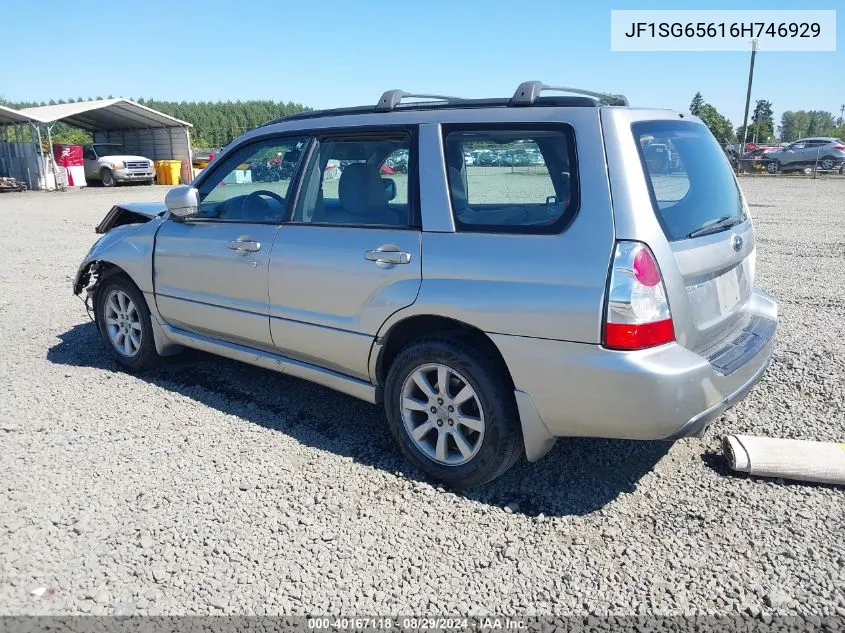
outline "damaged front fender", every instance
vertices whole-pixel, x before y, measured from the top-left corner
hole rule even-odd
[[[112,228],[106,233],[92,246],[79,267],[73,283],[73,292],[78,295],[82,290],[91,286],[92,278],[103,266],[115,266],[129,276],[142,292],[149,293],[153,292],[152,271],[152,261],[155,233],[163,220],[159,217],[142,224],[125,224]]]
[[[91,248],[79,267],[73,283],[73,292],[78,295],[85,291],[84,299],[89,309],[93,308],[93,300],[96,294],[97,288],[102,281],[114,274],[126,274],[143,294],[151,315],[151,324],[157,352],[164,356],[176,353],[182,348],[168,339],[162,327],[162,318],[158,312],[153,291],[153,252],[156,232],[164,219],[160,217],[154,217],[143,223],[131,223],[119,225],[109,229]]]
[[[95,232],[99,234],[104,234],[117,227],[130,224],[144,224],[154,219],[163,217],[167,210],[164,203],[159,202],[157,203],[126,203],[114,206],[106,215],[97,227],[95,227]]]

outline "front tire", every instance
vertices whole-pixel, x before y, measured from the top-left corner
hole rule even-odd
[[[160,357],[156,351],[151,324],[151,316],[143,295],[129,278],[120,274],[106,279],[98,290],[96,300],[96,322],[102,338],[114,359],[125,368],[133,372],[142,371],[153,367],[160,362]]]
[[[424,338],[404,348],[391,365],[385,387],[385,408],[391,432],[407,459],[428,476],[454,488],[469,488],[487,483],[500,476],[513,466],[523,453],[523,443],[513,390],[500,359],[484,351],[469,338],[455,334],[445,333]]]
[[[100,177],[103,187],[111,187],[115,186],[116,182],[112,171],[107,168],[103,168],[100,172]]]
[[[777,161],[771,161],[766,165],[766,169],[768,173],[773,174],[777,174],[781,169],[780,163]]]

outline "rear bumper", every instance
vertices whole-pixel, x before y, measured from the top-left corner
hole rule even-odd
[[[775,338],[775,327],[766,327],[761,330],[767,338],[754,347],[747,358],[726,376],[704,357],[675,343],[637,352],[620,352],[593,345],[501,335],[490,335],[505,358],[518,392],[527,394],[536,409],[535,417],[542,421],[543,427],[540,431],[551,437],[588,436],[627,439],[675,439],[699,434],[726,409],[744,397],[763,376],[772,356]],[[777,306],[770,296],[755,290],[746,308],[749,314],[770,325],[777,322]]]

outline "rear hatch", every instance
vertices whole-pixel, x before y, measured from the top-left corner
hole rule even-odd
[[[677,340],[686,347],[710,357],[743,335],[743,331],[754,331],[756,325],[744,309],[754,287],[755,249],[754,232],[741,191],[723,151],[708,129],[699,122],[678,120],[649,120],[632,123],[631,128],[636,140],[654,211],[669,245],[683,282],[683,288],[668,286],[667,291]]]

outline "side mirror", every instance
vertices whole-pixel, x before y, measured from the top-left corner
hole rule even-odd
[[[187,185],[183,185],[174,188],[167,193],[165,197],[165,204],[171,216],[177,220],[183,220],[195,216],[199,213],[199,193],[197,189]]]
[[[397,194],[396,184],[394,180],[390,178],[381,178],[382,181],[385,187],[385,191],[387,200],[390,201],[394,200],[396,198]]]

